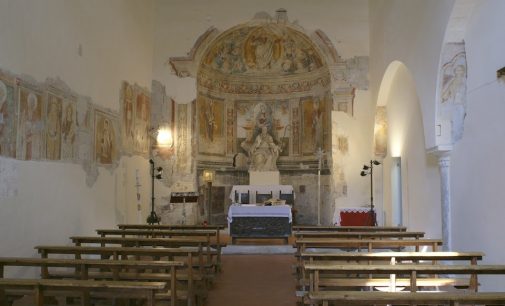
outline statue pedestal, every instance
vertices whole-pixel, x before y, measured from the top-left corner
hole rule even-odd
[[[249,183],[251,185],[279,185],[280,183],[280,176],[279,171],[249,171],[249,176],[250,180]]]

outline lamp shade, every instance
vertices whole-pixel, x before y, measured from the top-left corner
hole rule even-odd
[[[215,177],[215,172],[216,171],[207,169],[203,171],[203,180],[206,182],[213,182],[213,181]]]
[[[170,128],[160,128],[158,131],[156,139],[157,143],[158,146],[163,147],[171,147],[173,144],[173,137],[172,132]]]

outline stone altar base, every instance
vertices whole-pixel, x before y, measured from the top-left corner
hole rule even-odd
[[[249,184],[252,185],[279,185],[280,183],[280,175],[279,171],[249,171]]]

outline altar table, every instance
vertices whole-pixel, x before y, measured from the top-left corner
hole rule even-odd
[[[231,199],[232,203],[236,203],[235,197],[235,193],[237,193],[239,202],[241,198],[241,194],[247,194],[249,191],[249,203],[257,203],[256,198],[256,192],[259,194],[268,194],[272,193],[272,198],[279,198],[280,193],[285,194],[293,194],[293,200],[294,198],[293,185],[233,185],[229,198]]]
[[[248,205],[242,205],[234,204],[229,207],[228,216],[228,223],[233,244],[237,238],[283,238],[286,242],[291,233],[291,227],[292,219],[291,206],[287,205],[264,206]]]

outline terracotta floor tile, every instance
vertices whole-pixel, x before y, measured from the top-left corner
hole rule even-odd
[[[223,273],[217,277],[214,287],[210,290],[208,300],[207,306],[289,306],[296,305],[295,287],[296,283],[292,267],[295,262],[294,255],[226,255],[222,257],[223,267]]]

